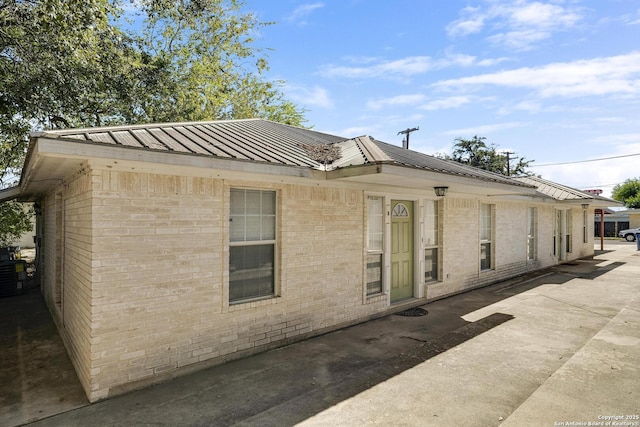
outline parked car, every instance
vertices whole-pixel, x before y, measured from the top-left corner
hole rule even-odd
[[[640,226],[639,228],[627,229],[619,231],[618,235],[622,238],[629,242],[632,242],[636,240],[635,235],[636,233],[640,233]]]

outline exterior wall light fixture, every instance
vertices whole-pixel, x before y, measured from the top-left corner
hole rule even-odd
[[[590,205],[586,203],[582,203],[584,204],[581,204],[581,206],[583,210],[587,210],[589,206]]]
[[[447,193],[448,187],[446,186],[436,186],[438,187],[434,187],[434,189],[436,196],[440,197],[444,197]]]

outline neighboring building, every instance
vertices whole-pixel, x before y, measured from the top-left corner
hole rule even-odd
[[[349,139],[257,119],[50,131],[33,134],[19,187],[0,193],[0,199],[18,198],[38,203],[42,290],[89,400],[95,401],[186,372],[251,354],[486,284],[593,254],[593,211],[615,202],[535,178],[512,179],[380,142],[366,136]]]
[[[604,209],[604,218],[602,222],[603,224],[604,233],[603,237],[618,237],[618,233],[619,231],[631,228],[630,223],[630,216],[628,211],[616,211],[609,209]],[[600,237],[601,219],[600,211],[599,210],[595,212],[594,221],[594,237]]]

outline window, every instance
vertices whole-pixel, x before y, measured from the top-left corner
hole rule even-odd
[[[367,200],[367,244],[366,267],[366,290],[368,296],[382,292],[382,278],[384,215],[383,214],[383,197],[369,196]]]
[[[274,272],[276,239],[275,234],[276,212],[276,196],[274,191],[267,191],[240,189],[231,189],[230,196],[230,237],[229,260],[229,301],[234,302],[274,295],[275,283]]]
[[[573,228],[572,219],[572,211],[570,210],[566,210],[568,211],[565,211],[566,216],[566,220],[565,224],[566,228],[565,234],[566,232],[566,241],[565,239],[566,245],[566,252],[571,254],[572,250],[572,232]]]
[[[432,200],[425,201],[424,236],[424,246],[425,251],[424,255],[425,267],[425,282],[434,281],[438,280],[438,246],[439,242],[438,225],[438,201]]]
[[[589,239],[588,232],[588,213],[585,209],[585,211],[583,211],[583,241],[584,243],[588,243]]]
[[[408,209],[407,209],[406,205],[402,203],[397,203],[393,209],[392,216],[395,217],[408,217],[409,215]]]
[[[480,264],[481,270],[487,270],[492,269],[492,258],[493,224],[492,205],[482,203],[480,211]]]
[[[537,208],[533,207],[528,208],[527,223],[527,260],[532,261],[536,259],[536,239],[537,217]]]

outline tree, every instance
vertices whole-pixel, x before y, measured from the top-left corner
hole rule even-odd
[[[629,209],[640,209],[640,178],[626,179],[624,183],[615,185],[612,192],[612,198],[617,201],[621,202]]]
[[[532,160],[527,161],[524,157],[520,158],[515,165],[510,164],[510,159],[504,154],[497,152],[497,146],[493,144],[489,145],[485,143],[486,138],[475,136],[471,139],[456,138],[451,157],[445,155],[444,157],[458,162],[489,171],[505,175],[526,175],[531,174],[527,170]]]
[[[25,212],[25,207],[22,203],[14,202],[7,202],[5,203],[0,203],[0,218],[3,218],[0,222],[0,247],[5,247],[11,245],[20,239],[23,234],[27,232],[32,231],[33,227],[31,222],[31,218],[33,214],[31,211]]]
[[[57,128],[176,121],[189,121],[259,117],[299,126],[304,122],[304,111],[283,97],[280,82],[269,82],[263,76],[269,65],[266,58],[254,45],[252,35],[268,23],[259,22],[253,14],[242,12],[243,2],[239,0],[140,0],[128,2],[137,12],[124,14],[124,0],[1,0],[0,5],[0,189],[17,183],[26,151],[29,131]]]

